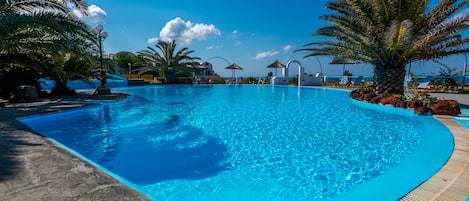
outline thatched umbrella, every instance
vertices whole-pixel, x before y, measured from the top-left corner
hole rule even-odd
[[[346,57],[338,56],[336,57],[334,57],[332,62],[328,63],[331,64],[343,64],[343,75],[341,76],[344,76],[345,69],[345,65],[348,64],[358,64],[359,62]]]
[[[274,60],[276,61],[266,67],[269,68],[275,68],[275,77],[277,74],[277,68],[285,68],[286,66],[278,61],[279,60]]]
[[[237,70],[243,70],[243,68],[234,63],[230,65],[225,68],[225,69],[229,69],[233,70],[232,74],[232,78],[233,78],[235,79],[236,77],[235,72]],[[237,79],[236,78],[236,83],[237,83]]]

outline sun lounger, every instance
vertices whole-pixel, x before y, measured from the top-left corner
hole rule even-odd
[[[363,81],[363,76],[358,76],[358,77],[352,80],[352,84],[355,85],[360,85]]]
[[[348,76],[343,76],[340,81],[341,86],[342,85],[346,85],[350,84],[350,80]]]
[[[420,82],[418,86],[416,87],[419,89],[423,89],[428,88],[430,83],[434,78],[433,76],[428,76],[419,81]]]

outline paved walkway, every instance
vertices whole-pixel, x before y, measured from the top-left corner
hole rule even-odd
[[[459,102],[462,106],[469,109],[469,94],[465,94],[449,93],[430,93],[431,96],[434,97],[441,99],[451,100],[455,100]]]

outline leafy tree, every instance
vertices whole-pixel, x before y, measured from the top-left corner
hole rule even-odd
[[[428,0],[336,0],[328,3],[325,8],[333,12],[319,17],[331,24],[318,30],[312,35],[326,37],[330,40],[313,42],[305,45],[305,47],[296,51],[305,51],[310,53],[304,57],[311,57],[319,55],[326,55],[343,56],[373,65],[374,74],[373,92],[379,95],[386,94],[404,94],[405,66],[411,62],[422,60],[436,60],[448,56],[468,52],[468,50],[460,48],[465,44],[469,43],[469,38],[463,38],[459,33],[469,25],[469,15],[462,14],[461,10],[466,7],[469,1],[451,0],[442,0],[435,7],[430,8]]]
[[[158,72],[160,77],[166,77],[167,83],[174,83],[176,80],[174,74],[177,71],[181,71],[187,70],[187,66],[191,65],[197,60],[201,58],[189,56],[196,51],[190,50],[186,47],[176,51],[176,44],[175,40],[171,41],[158,41],[155,46],[156,48],[149,47],[145,50],[139,51],[138,55],[143,57],[145,64],[145,68],[142,68],[141,71],[149,71]]]
[[[439,71],[439,75],[431,82],[433,85],[440,86],[444,88],[444,90],[454,89],[458,87],[458,84],[454,77],[457,76],[457,68],[455,67],[451,68],[447,66],[442,66]]]
[[[118,67],[127,68],[129,63],[130,63],[132,67],[132,71],[138,71],[139,68],[143,66],[143,63],[144,61],[142,57],[126,51],[121,51],[116,54],[116,58],[115,61]]]

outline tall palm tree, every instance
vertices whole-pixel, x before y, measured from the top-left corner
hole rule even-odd
[[[430,8],[428,0],[337,0],[327,3],[326,8],[333,13],[321,16],[320,19],[328,21],[331,25],[318,29],[312,36],[325,36],[332,40],[319,41],[306,44],[303,49],[296,50],[309,52],[305,57],[321,55],[345,56],[374,66],[374,75],[373,90],[377,95],[404,94],[403,85],[406,71],[405,66],[411,62],[421,60],[435,60],[452,55],[468,52],[462,45],[469,43],[469,38],[461,36],[460,32],[469,26],[469,16],[461,12],[469,1],[453,0],[441,0],[439,4]]]
[[[156,49],[151,47],[147,47],[147,50],[138,51],[138,55],[144,57],[142,58],[146,61],[147,67],[140,70],[151,71],[149,70],[157,71],[168,80],[169,83],[174,83],[175,80],[174,75],[175,71],[187,68],[188,65],[192,65],[196,60],[200,60],[200,58],[190,56],[190,54],[194,53],[194,50],[190,50],[186,47],[176,51],[176,44],[175,40],[171,41],[158,41],[156,44]]]

